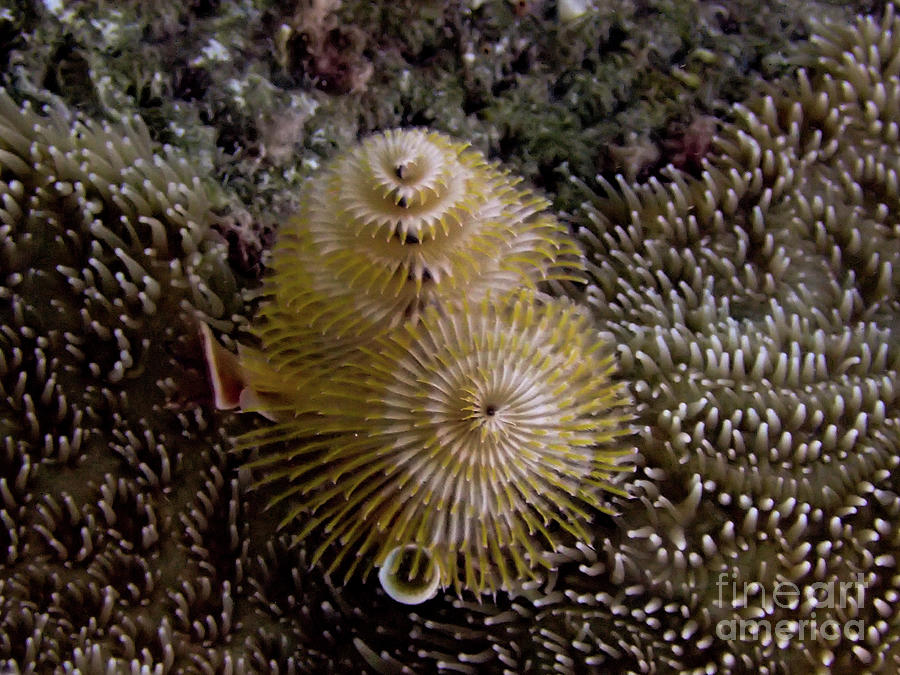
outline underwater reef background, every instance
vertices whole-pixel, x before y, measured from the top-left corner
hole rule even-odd
[[[894,673],[900,669],[900,468],[900,303],[900,21],[891,2],[468,1],[450,2],[83,2],[14,0],[0,8],[0,551],[0,668],[6,672],[519,672]],[[410,609],[387,598],[374,578],[342,584],[308,563],[306,545],[292,546],[230,449],[233,437],[265,421],[214,410],[196,325],[203,320],[230,347],[252,316],[273,235],[296,207],[306,177],[371,130],[426,125],[470,143],[544,192],[585,247],[589,282],[554,286],[589,307],[603,336],[617,345],[619,377],[634,397],[639,465],[617,515],[597,514],[590,540],[557,551],[556,570],[508,595],[444,595]],[[797,588],[796,597],[772,597],[777,584]],[[851,588],[842,598],[822,597],[837,583]],[[784,634],[764,630],[783,620]]]

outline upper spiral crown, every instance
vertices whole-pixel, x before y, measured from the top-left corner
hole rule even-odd
[[[491,164],[480,153],[441,134],[418,129],[389,131],[370,137],[336,161],[310,187],[307,198],[296,217],[284,227],[275,251],[270,289],[277,307],[283,302],[303,308],[308,324],[327,325],[332,335],[363,334],[417,317],[423,308],[466,295],[480,297],[487,291],[503,292],[565,274],[565,270],[580,267],[578,250],[563,226],[550,216],[539,213],[549,202],[529,191],[516,186],[519,181]]]

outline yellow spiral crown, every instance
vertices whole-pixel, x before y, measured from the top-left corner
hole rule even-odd
[[[564,533],[589,541],[588,526],[594,509],[604,510],[603,491],[621,493],[608,480],[619,467],[625,401],[621,387],[610,380],[615,360],[594,335],[590,322],[570,301],[552,300],[536,303],[528,293],[507,302],[462,303],[456,312],[446,313],[429,306],[418,323],[381,336],[364,349],[364,357],[337,371],[324,385],[316,414],[302,415],[244,437],[243,445],[272,448],[250,466],[267,468],[261,483],[278,483],[274,502],[288,500],[291,506],[282,524],[300,520],[299,538],[318,541],[314,558],[326,557],[329,572],[344,566],[348,579],[358,567],[382,566],[392,551],[413,547],[435,571],[442,584],[479,591],[510,587],[515,580],[531,579]]]
[[[299,213],[281,228],[264,289],[266,299],[252,327],[262,349],[244,349],[243,361],[255,389],[273,416],[289,415],[297,397],[305,398],[336,365],[352,357],[367,340],[406,321],[415,322],[425,306],[448,306],[464,297],[474,301],[490,292],[500,294],[522,288],[534,288],[539,281],[568,276],[581,269],[580,251],[563,225],[543,210],[548,201],[516,185],[520,181],[489,162],[480,153],[441,134],[420,129],[390,131],[370,137],[340,157],[310,183]]]
[[[423,307],[466,296],[482,296],[486,291],[503,292],[566,274],[566,270],[580,266],[578,249],[562,225],[541,210],[549,205],[545,199],[516,185],[520,181],[486,161],[482,154],[441,134],[418,129],[393,130],[369,138],[337,160],[309,185],[308,195],[296,217],[283,227],[274,254],[268,289],[273,300],[265,315],[284,319],[283,310],[303,313],[300,322],[339,336],[371,332],[416,317]]]

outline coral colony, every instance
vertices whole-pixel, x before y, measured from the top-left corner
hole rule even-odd
[[[546,213],[546,203],[485,157],[439,133],[409,128],[371,135],[359,144],[336,117],[323,143],[341,152],[313,177],[279,232],[260,296],[242,295],[222,237],[223,209],[192,160],[150,139],[194,131],[185,97],[177,106],[183,126],[154,122],[152,88],[166,85],[149,77],[143,120],[119,115],[115,124],[85,121],[85,112],[122,99],[96,59],[73,45],[47,71],[46,88],[73,88],[82,113],[30,82],[21,49],[48,55],[53,47],[33,38],[18,2],[0,15],[11,89],[0,96],[0,671],[14,673],[736,673],[895,673],[900,671],[900,277],[900,21],[891,2],[881,17],[818,26],[785,74],[670,153],[675,166],[623,162],[632,177],[590,179],[596,154],[577,133],[561,145],[546,142],[572,126],[509,123],[537,167],[565,153],[573,180],[564,183],[572,232]],[[290,23],[329,29],[306,49],[298,32],[286,42],[308,71],[331,65],[342,34],[328,3],[313,3],[329,20]],[[449,110],[447,128],[483,141],[499,108],[492,101],[483,114]],[[345,79],[328,79],[330,90],[377,86],[358,41]],[[411,109],[377,98],[379,128],[408,124],[424,107],[401,92]],[[601,106],[607,80],[580,70],[584,106]],[[590,2],[555,5],[570,31],[591,16]],[[203,95],[203,69],[194,64],[177,85],[182,97]],[[233,90],[235,100],[272,89],[255,70]],[[133,29],[97,24],[112,55]],[[64,21],[81,3],[47,3],[42,8]],[[485,61],[472,50],[470,78],[486,77]],[[150,27],[159,40],[178,29],[174,19]],[[700,2],[708,26],[724,6]],[[220,58],[231,46],[201,45],[208,58]],[[272,144],[269,159],[290,163],[291,154]],[[204,372],[204,351],[214,373],[212,396]],[[469,2],[473,12],[493,11],[499,4]],[[185,3],[211,12],[230,3]],[[702,70],[681,75],[702,87]]]

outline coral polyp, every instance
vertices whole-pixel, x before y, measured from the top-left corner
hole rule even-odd
[[[438,568],[442,584],[479,591],[509,588],[517,581],[534,577],[541,565],[549,565],[541,556],[568,536],[590,541],[588,523],[605,506],[604,492],[621,492],[610,481],[628,450],[622,443],[625,396],[612,378],[615,359],[596,336],[589,320],[573,303],[551,299],[538,303],[526,293],[502,303],[487,298],[478,303],[463,303],[449,311],[427,307],[421,321],[383,335],[363,350],[365,357],[348,363],[324,383],[316,414],[301,415],[244,437],[241,445],[261,447],[265,454],[250,465],[268,469],[262,483],[277,482],[275,502],[290,502],[283,524],[297,520],[299,538],[318,542],[315,558],[326,558],[328,571],[344,568],[348,579],[356,569],[382,565],[391,551],[409,544],[423,549]]]

